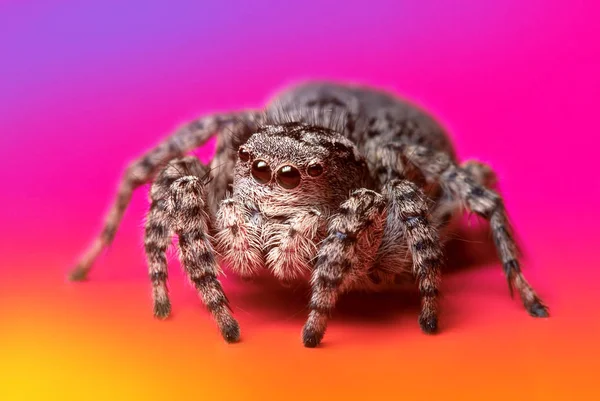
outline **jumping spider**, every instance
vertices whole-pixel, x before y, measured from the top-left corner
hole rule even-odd
[[[438,290],[443,259],[441,237],[451,218],[465,207],[490,222],[493,237],[511,292],[516,287],[530,316],[548,317],[548,310],[521,273],[516,250],[501,196],[491,188],[496,177],[487,165],[472,160],[459,164],[452,145],[443,128],[421,109],[382,91],[359,86],[312,82],[283,91],[262,111],[253,110],[207,116],[188,123],[128,167],[102,231],[71,274],[72,280],[84,279],[98,255],[112,240],[135,188],[152,181],[144,241],[156,318],[167,318],[171,308],[168,296],[166,250],[171,244],[173,234],[177,235],[180,262],[219,326],[225,341],[238,341],[240,332],[218,278],[220,261],[240,276],[251,276],[266,268],[282,281],[309,277],[312,288],[308,319],[301,333],[305,347],[316,347],[323,338],[328,319],[341,293],[354,289],[378,290],[412,276],[418,283],[422,306],[418,321],[423,332],[432,333],[438,329]],[[218,140],[216,153],[209,166],[185,154],[206,142],[214,134]]]

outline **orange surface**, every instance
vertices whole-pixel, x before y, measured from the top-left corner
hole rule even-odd
[[[150,298],[141,258],[132,232],[99,263],[89,282],[78,284],[66,283],[55,266],[27,282],[24,266],[2,283],[0,346],[0,400],[69,400],[308,399],[422,399],[467,400],[516,399],[539,400],[599,399],[597,379],[599,365],[597,284],[561,274],[560,266],[567,266],[567,261],[591,268],[598,265],[594,255],[569,248],[548,245],[527,274],[553,309],[551,319],[539,320],[528,317],[516,300],[511,302],[499,266],[491,265],[453,271],[445,276],[441,334],[432,337],[420,333],[416,320],[418,301],[410,294],[351,295],[344,297],[320,348],[304,349],[299,336],[306,313],[306,288],[284,289],[265,279],[252,284],[229,278],[224,283],[242,330],[242,342],[232,345],[226,344],[184,277],[173,267],[170,282],[174,314],[165,322],[152,319]],[[544,275],[538,267],[545,264]]]

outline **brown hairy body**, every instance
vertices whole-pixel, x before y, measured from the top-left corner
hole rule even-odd
[[[524,278],[501,196],[492,189],[496,177],[487,165],[471,160],[459,165],[451,142],[440,124],[418,107],[384,92],[360,86],[315,82],[296,86],[277,95],[264,110],[252,110],[206,116],[185,125],[127,169],[114,204],[107,217],[104,229],[86,252],[70,278],[84,279],[101,250],[112,241],[134,188],[151,181],[150,204],[145,230],[145,247],[152,284],[155,317],[167,318],[171,308],[168,296],[166,251],[177,234],[180,260],[227,341],[238,341],[239,329],[218,278],[221,262],[241,276],[252,276],[266,269],[282,281],[309,279],[312,287],[309,315],[302,336],[305,346],[316,347],[325,333],[327,321],[341,293],[355,289],[379,290],[409,278],[416,279],[422,302],[419,324],[424,332],[434,333],[438,325],[438,290],[443,262],[442,244],[447,223],[466,208],[489,221],[511,292],[516,288],[531,316],[548,317],[547,308]],[[217,151],[210,165],[203,165],[197,158],[185,155],[215,134],[218,139]]]

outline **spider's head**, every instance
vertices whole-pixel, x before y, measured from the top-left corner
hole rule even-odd
[[[233,195],[245,204],[254,206],[265,214],[280,215],[292,214],[297,208],[315,208],[323,210],[337,207],[348,195],[350,191],[363,185],[367,175],[367,169],[365,161],[351,141],[332,130],[300,123],[287,123],[264,126],[251,136],[247,142],[239,148],[234,180],[234,190]]]

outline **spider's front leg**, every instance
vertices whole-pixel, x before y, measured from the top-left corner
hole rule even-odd
[[[231,315],[226,297],[217,276],[220,272],[209,236],[211,226],[205,188],[209,170],[194,157],[185,157],[171,162],[160,174],[152,187],[151,194],[152,204],[146,225],[145,245],[149,263],[150,274],[153,284],[153,292],[155,316],[165,318],[170,310],[166,289],[166,280],[167,276],[165,251],[170,242],[170,232],[178,234],[179,259],[190,280],[200,294],[202,300],[214,317],[226,342],[236,342],[240,335],[238,323]]]
[[[361,189],[352,192],[350,196],[340,207],[338,213],[332,216],[329,224],[327,237],[322,242],[318,253],[311,280],[312,288],[312,294],[309,306],[310,312],[302,333],[303,344],[307,347],[316,347],[322,339],[326,329],[328,318],[334,307],[340,294],[357,279],[365,275],[372,263],[382,239],[386,210],[383,196],[373,191],[365,189]]]
[[[427,333],[433,333],[437,331],[438,319],[438,291],[441,275],[441,269],[443,262],[443,254],[437,231],[430,221],[426,195],[413,183],[407,180],[393,179],[384,186],[383,193],[388,203],[388,223],[393,224],[400,224],[400,230],[396,230],[390,227],[389,231],[401,231],[412,255],[413,275],[417,278],[421,301],[421,312],[419,316],[419,323],[422,330]]]
[[[320,343],[325,331],[328,317],[336,304],[339,294],[355,279],[365,274],[372,263],[381,242],[386,214],[388,224],[398,224],[400,229],[388,228],[392,231],[401,232],[409,247],[413,262],[413,272],[418,282],[422,305],[419,320],[420,328],[428,334],[437,331],[438,317],[438,305],[437,301],[443,255],[436,231],[429,220],[425,194],[414,184],[406,180],[394,179],[384,186],[383,196],[368,190],[356,191],[342,206],[331,222],[328,235],[319,251],[312,282],[313,286],[309,317],[303,331],[303,341],[305,346],[314,347]]]

